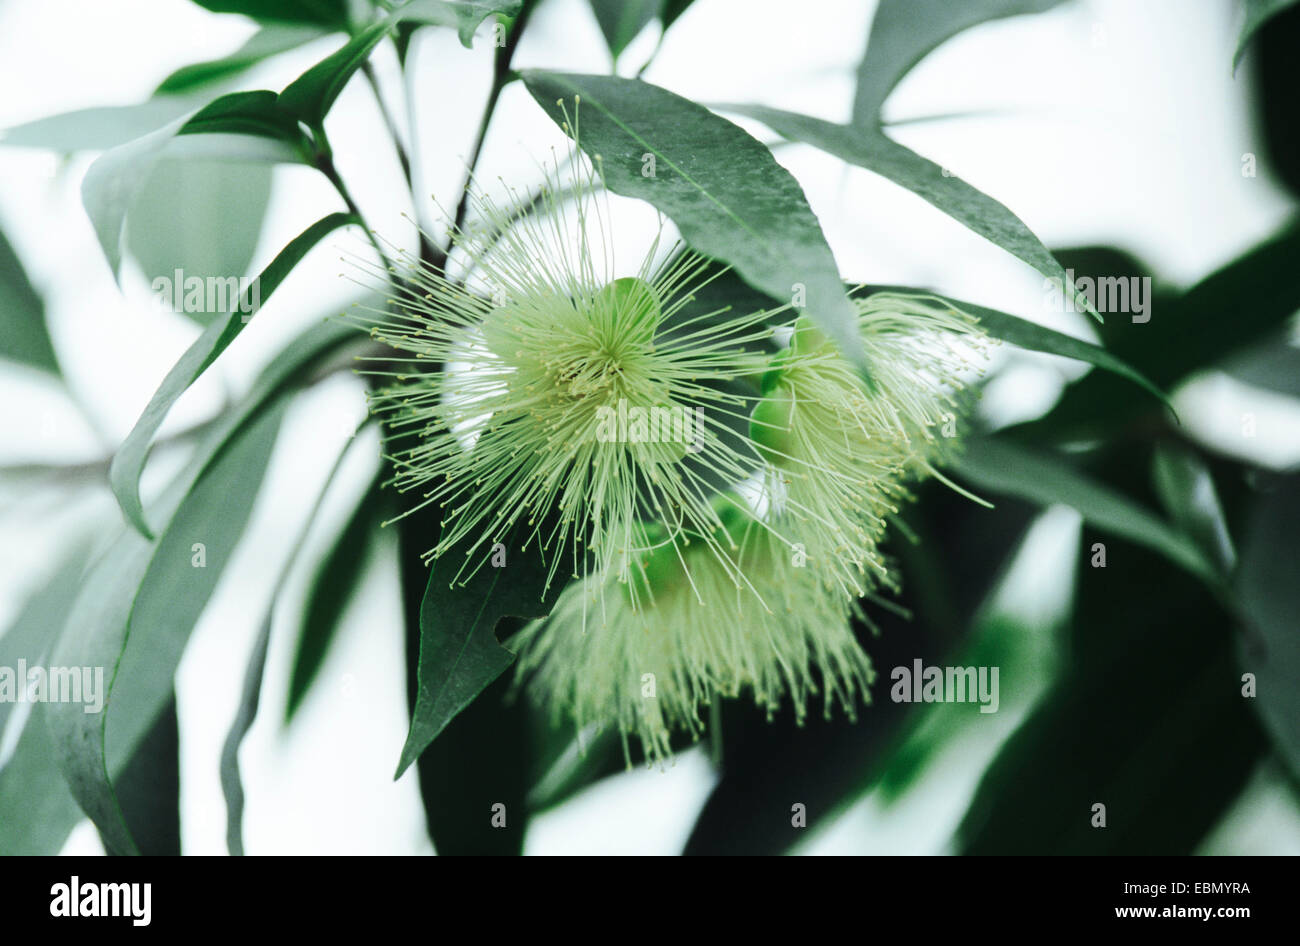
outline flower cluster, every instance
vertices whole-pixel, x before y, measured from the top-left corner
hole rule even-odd
[[[441,530],[427,557],[462,556],[454,581],[485,565],[491,547],[523,532],[548,561],[547,583],[569,582],[548,618],[533,622],[507,644],[519,653],[518,678],[536,701],[581,727],[610,725],[637,737],[648,760],[670,755],[673,734],[700,735],[702,709],[717,698],[748,692],[770,712],[788,697],[800,719],[818,692],[826,713],[868,700],[872,669],[851,628],[859,599],[891,578],[879,545],[912,480],[934,474],[952,440],[970,358],[985,338],[973,319],[937,297],[880,291],[855,301],[870,373],[851,365],[806,315],[784,307],[761,311],[701,311],[695,296],[718,269],[692,252],[653,244],[633,270],[620,270],[609,245],[608,214],[595,170],[587,169],[562,188],[553,173],[538,198],[474,199],[477,228],[453,234],[461,278],[407,258],[402,287],[385,308],[361,315],[373,336],[397,351],[382,360],[395,367],[371,401],[398,439],[392,457],[396,487],[442,509]]]

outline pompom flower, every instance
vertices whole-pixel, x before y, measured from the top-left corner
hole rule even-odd
[[[686,251],[661,262],[658,238],[631,275],[619,278],[607,239],[607,209],[596,193],[594,170],[587,170],[563,188],[555,171],[534,205],[513,192],[503,206],[477,192],[473,202],[481,226],[453,237],[470,279],[468,284],[401,254],[409,272],[405,288],[384,311],[368,310],[362,318],[375,338],[404,353],[413,365],[372,396],[371,410],[387,414],[389,426],[410,440],[393,456],[398,490],[420,492],[415,508],[435,502],[443,508],[442,533],[427,557],[438,558],[457,546],[476,568],[487,550],[526,523],[525,542],[537,541],[549,561],[550,581],[563,561],[566,579],[593,572],[626,580],[631,558],[647,546],[650,523],[664,523],[672,536],[699,535],[724,570],[735,571],[712,500],[718,485],[750,477],[760,464],[758,455],[724,431],[749,414],[753,401],[725,389],[738,378],[762,374],[765,358],[748,351],[772,337],[762,311],[719,320],[716,312],[685,314],[693,292],[705,283],[705,259]]]
[[[846,591],[862,596],[875,580],[888,580],[888,567],[877,549],[890,517],[898,513],[909,479],[940,475],[936,467],[952,444],[972,353],[982,351],[986,338],[974,319],[937,297],[880,291],[857,301],[860,329],[868,355],[873,385],[869,386],[832,343],[804,316],[797,319],[790,345],[764,379],[764,397],[754,411],[750,432],[771,464],[765,492],[786,537],[795,542],[803,535],[817,566],[829,571]]]
[[[548,709],[556,720],[571,719],[580,732],[589,725],[618,727],[626,758],[630,758],[628,735],[636,735],[649,763],[671,754],[671,733],[682,730],[697,739],[703,730],[702,709],[720,697],[735,697],[749,689],[756,703],[773,713],[786,696],[801,721],[813,694],[822,693],[827,717],[837,702],[851,718],[859,699],[867,703],[873,671],[850,626],[857,602],[823,581],[766,528],[733,507],[723,515],[739,549],[736,559],[747,580],[742,584],[700,545],[689,548],[684,560],[666,546],[639,559],[633,580],[620,594],[602,594],[595,577],[566,589],[549,617],[531,623],[509,642],[519,653],[517,675],[537,704]]]

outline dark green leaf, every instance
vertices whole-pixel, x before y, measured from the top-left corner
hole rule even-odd
[[[869,129],[879,123],[881,107],[891,91],[909,70],[941,44],[961,32],[986,21],[1016,15],[1043,12],[1059,4],[1063,0],[965,0],[957,4],[949,0],[881,0],[875,12],[864,57],[859,67],[852,125]]]
[[[263,22],[308,23],[338,29],[346,28],[348,21],[348,0],[193,0],[199,5],[213,12],[241,14]]]
[[[522,0],[413,0],[398,11],[400,21],[404,23],[453,27],[457,30],[460,41],[464,47],[471,48],[474,33],[484,20],[495,13],[510,18],[518,16],[522,6]]]
[[[865,350],[858,332],[856,310],[845,294],[832,253],[798,183],[759,142],[733,124],[694,103],[641,80],[529,71],[523,76],[530,92],[552,119],[573,134],[558,102],[564,99],[568,114],[579,126],[578,144],[596,163],[606,186],[614,192],[648,201],[674,220],[687,243],[702,253],[731,264],[747,283],[779,299],[790,299],[798,284],[806,289],[807,312],[856,364],[866,370]],[[643,171],[652,157],[655,163],[653,177]]]
[[[284,160],[301,160],[303,152],[304,139],[295,117],[282,106],[276,93],[265,90],[231,93],[217,98],[198,111],[185,122],[178,131],[178,135],[205,135],[226,134],[268,139],[286,144],[294,155]]]
[[[321,124],[340,93],[354,74],[392,27],[394,21],[390,18],[368,27],[335,52],[314,66],[284,89],[277,102],[284,111],[313,128]]]
[[[224,321],[214,321],[171,369],[132,430],[116,454],[110,469],[110,484],[127,519],[145,536],[150,535],[139,496],[139,481],[153,437],[175,401],[219,356],[244,327],[246,315],[236,305]],[[303,257],[324,237],[339,227],[356,221],[350,214],[336,213],[323,218],[289,243],[258,277],[259,300],[263,304]]]
[[[521,540],[533,531],[523,517],[504,544],[505,565],[499,568],[491,562],[492,548],[481,547],[471,554],[460,548],[451,549],[433,563],[420,612],[420,639],[417,692],[411,725],[395,777],[400,776],[438,736],[444,728],[513,662],[514,654],[499,645],[494,631],[503,617],[536,617],[546,615],[559,593],[562,582],[547,583],[548,570],[537,549],[536,540],[525,550]]]
[[[1278,751],[1294,775],[1300,776],[1300,645],[1296,619],[1300,612],[1300,584],[1297,580],[1295,546],[1300,530],[1300,474],[1293,474],[1269,483],[1254,507],[1245,535],[1235,584],[1249,633],[1241,645],[1242,669],[1255,675],[1258,695],[1252,701]]]
[[[60,370],[46,325],[44,303],[29,280],[19,259],[2,232],[0,232],[0,356],[57,375]]]
[[[590,0],[591,7],[613,58],[616,62],[623,51],[660,12],[661,0]]]
[[[288,690],[284,721],[291,721],[316,678],[339,628],[348,604],[357,588],[379,523],[382,496],[380,486],[383,476],[382,472],[371,482],[328,553],[316,569],[302,616]]]
[[[180,810],[179,729],[174,691],[139,743],[114,785],[126,824],[143,856],[181,856]]]
[[[1262,27],[1271,19],[1295,4],[1298,0],[1243,0],[1245,15],[1232,63],[1234,74],[1252,40]]]

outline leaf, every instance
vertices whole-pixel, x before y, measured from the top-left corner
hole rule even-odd
[[[590,0],[590,5],[611,53],[612,58],[616,61],[624,50],[654,18],[660,15],[661,0]]]
[[[155,95],[186,93],[232,77],[273,56],[292,50],[327,34],[319,25],[297,25],[289,23],[274,23],[262,28],[238,49],[227,56],[182,67],[165,78],[155,91]]]
[[[1101,347],[1004,312],[942,295],[934,294],[939,298],[979,319],[980,325],[991,336],[1023,349],[1051,354],[1084,362],[1124,378],[1140,386],[1173,410],[1169,397],[1139,371]],[[871,291],[919,292],[914,288],[896,286],[866,286]]]
[[[968,439],[955,464],[955,469],[979,489],[1015,496],[1044,505],[1062,503],[1072,507],[1093,525],[1160,553],[1176,564],[1213,585],[1221,584],[1221,576],[1195,543],[1137,503],[1073,469],[1062,459],[1022,447],[1004,439],[985,437]]]
[[[474,34],[484,20],[495,13],[512,19],[518,16],[522,7],[522,0],[414,0],[397,11],[401,22],[457,28],[459,40],[465,48],[471,48]]]
[[[515,655],[498,644],[494,629],[503,617],[538,617],[546,615],[561,590],[562,582],[547,583],[548,570],[534,543],[530,549],[521,548],[520,539],[531,534],[533,529],[523,516],[504,545],[506,566],[496,568],[489,560],[493,550],[480,548],[473,557],[458,547],[447,551],[432,566],[419,615],[420,637],[417,692],[410,728],[395,775],[396,779],[414,762],[446,726],[513,662]],[[458,577],[463,567],[466,572],[479,565],[468,578]]]
[[[306,142],[294,116],[283,108],[276,93],[264,90],[226,94],[212,101],[189,118],[177,132],[183,135],[240,135],[283,142],[296,150],[296,159],[302,160]]]
[[[179,728],[174,690],[166,700],[162,710],[139,742],[134,752],[114,784],[126,825],[144,856],[181,856],[179,744]]]
[[[59,376],[60,370],[46,324],[44,303],[29,280],[19,259],[2,232],[0,232],[0,357]]]
[[[184,300],[186,280],[198,277],[207,286],[213,278],[230,284],[246,274],[262,230],[271,188],[271,170],[268,166],[199,161],[163,160],[153,172],[129,213],[126,244],[151,283],[160,278],[164,287],[174,286]],[[209,300],[217,301],[215,294],[205,294],[204,303],[197,310],[188,304],[181,305],[181,313],[204,325],[226,314],[225,309],[208,309]],[[231,287],[230,298],[236,299],[239,291]]]
[[[1059,281],[1062,287],[1069,285],[1065,270],[1022,220],[1000,203],[916,152],[894,141],[877,129],[838,125],[808,116],[760,106],[727,104],[719,107],[760,121],[785,138],[810,144],[851,163],[879,174],[911,191],[966,227],[1025,262],[1044,275]],[[1093,312],[1091,305],[1079,296],[1078,303]]]
[[[1235,73],[1248,47],[1261,28],[1270,20],[1288,8],[1294,6],[1298,0],[1243,0],[1244,12],[1244,20],[1233,59],[1232,68]]]
[[[845,295],[832,253],[798,183],[760,143],[738,127],[695,103],[639,80],[525,70],[523,78],[531,94],[554,121],[572,135],[558,101],[566,98],[569,117],[574,118],[576,96],[580,96],[577,143],[595,162],[606,186],[616,193],[648,201],[673,220],[687,243],[702,253],[731,264],[744,281],[778,299],[791,299],[797,284],[805,287],[808,314],[865,373],[867,362],[854,307]],[[655,159],[654,176],[642,176],[647,156]]]
[[[242,14],[263,22],[309,23],[339,29],[345,28],[348,23],[348,0],[193,0],[199,5],[213,12]]]
[[[881,0],[875,12],[864,57],[859,66],[852,124],[860,128],[870,128],[879,124],[881,106],[899,81],[927,55],[950,38],[967,29],[989,20],[1046,11],[1059,4],[1063,0],[964,0],[960,4],[946,0]]]
[[[1240,693],[1240,674],[1232,658],[1232,620],[1208,589],[1155,555],[1120,539],[1109,546],[1107,568],[1080,567],[1064,674],[1001,749],[983,776],[957,834],[960,851],[969,854],[1095,855],[1190,855],[1239,795],[1263,755],[1265,739]],[[1105,828],[1092,826],[1096,803],[1105,805]],[[1081,548],[1088,557],[1088,537]]]
[[[390,17],[370,26],[347,42],[338,50],[315,65],[284,89],[279,95],[278,106],[288,114],[314,128],[320,125],[347,83],[393,26],[394,18]]]
[[[342,621],[347,605],[358,587],[380,518],[382,470],[368,486],[329,552],[319,564],[314,574],[299,628],[284,717],[287,724],[294,717],[322,666]]]
[[[182,497],[166,530],[153,542],[128,530],[92,570],[75,602],[52,660],[54,665],[104,667],[109,696],[101,714],[87,714],[79,704],[51,703],[47,716],[59,763],[74,797],[99,830],[109,854],[140,853],[123,813],[110,776],[132,754],[167,703],[182,651],[245,526],[279,429],[284,401],[226,439],[217,439],[216,454],[204,453],[178,481]],[[194,566],[195,543],[202,544],[205,566]]]
[[[1155,450],[1152,473],[1155,489],[1167,513],[1178,528],[1195,542],[1206,558],[1222,574],[1230,574],[1235,564],[1235,553],[1224,513],[1209,469],[1198,455],[1185,447],[1162,443]]]
[[[1255,675],[1258,695],[1252,702],[1276,748],[1293,775],[1300,775],[1300,691],[1295,684],[1300,677],[1300,636],[1296,632],[1296,615],[1300,613],[1300,585],[1297,581],[1295,543],[1300,531],[1300,474],[1290,474],[1269,484],[1254,506],[1242,545],[1240,564],[1234,582],[1249,631],[1240,648],[1242,669]]]
[[[140,500],[139,482],[152,439],[173,404],[217,358],[243,329],[245,316],[237,305],[223,322],[214,320],[171,369],[114,457],[109,474],[110,485],[127,519],[146,537],[151,535]],[[320,240],[342,225],[357,222],[350,214],[334,213],[318,221],[289,243],[262,272],[258,278],[259,300],[263,305],[293,269]]]
[[[665,31],[674,24],[679,17],[691,6],[693,0],[663,0],[660,17]]]
[[[0,138],[0,145],[49,149],[65,153],[107,150],[141,137],[183,117],[203,104],[195,96],[157,96],[136,105],[89,108],[50,116],[7,129]]]
[[[126,215],[164,156],[183,158],[226,158],[257,161],[294,162],[302,160],[303,154],[296,142],[301,135],[282,126],[270,130],[265,123],[265,99],[259,98],[264,93],[239,93],[216,100],[188,120],[179,119],[147,135],[106,151],[88,168],[81,187],[82,200],[115,278],[119,275]]]

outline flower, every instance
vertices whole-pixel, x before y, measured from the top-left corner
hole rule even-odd
[[[727,432],[751,410],[752,400],[727,385],[763,371],[765,356],[750,349],[771,339],[766,312],[743,313],[728,319],[685,309],[706,279],[708,261],[691,252],[672,253],[661,263],[657,238],[632,275],[617,276],[613,252],[605,243],[608,215],[590,168],[562,188],[555,168],[535,202],[512,193],[503,205],[476,191],[472,202],[484,226],[454,233],[455,250],[467,261],[468,283],[402,254],[409,275],[387,311],[365,310],[360,318],[375,338],[400,351],[415,369],[398,371],[371,399],[371,410],[386,414],[389,428],[406,440],[392,458],[399,491],[420,491],[418,506],[436,503],[444,510],[441,534],[426,556],[437,559],[455,546],[465,549],[467,567],[479,567],[488,548],[526,521],[528,541],[537,541],[549,561],[548,585],[562,562],[574,578],[593,572],[626,580],[630,561],[648,542],[652,522],[667,523],[673,536],[699,536],[725,570],[735,570],[712,499],[718,486],[751,476],[761,463],[756,453]]]
[[[827,717],[837,702],[851,718],[859,699],[867,703],[874,673],[848,622],[857,611],[856,601],[822,580],[757,520],[732,505],[722,517],[740,549],[736,559],[746,579],[741,582],[701,546],[691,547],[683,557],[666,545],[639,558],[633,580],[618,594],[601,594],[598,576],[564,590],[550,616],[531,623],[508,643],[518,651],[517,678],[539,706],[549,709],[554,719],[572,719],[580,732],[589,726],[616,725],[630,765],[629,735],[637,736],[648,763],[670,756],[672,732],[684,731],[696,739],[702,732],[701,708],[720,697],[735,697],[748,688],[757,703],[773,713],[787,694],[798,720],[805,718],[812,695],[822,691]]]
[[[830,572],[843,589],[860,597],[874,581],[889,582],[889,570],[878,549],[889,520],[907,497],[907,481],[927,476],[943,477],[935,467],[955,443],[956,422],[972,352],[980,351],[986,339],[975,319],[938,297],[879,291],[857,302],[860,330],[868,355],[872,384],[868,385],[828,338],[804,315],[796,321],[789,349],[778,357],[764,380],[764,397],[754,410],[750,434],[770,463],[765,492],[785,535],[792,540],[801,533],[817,539],[816,566]]]

